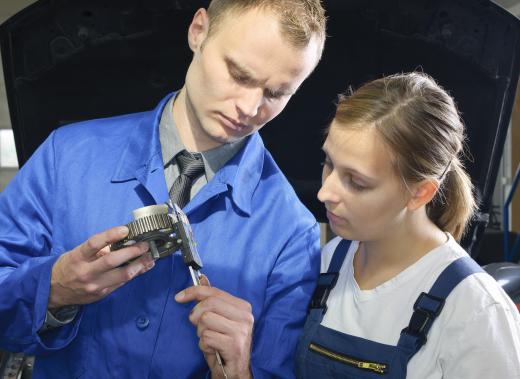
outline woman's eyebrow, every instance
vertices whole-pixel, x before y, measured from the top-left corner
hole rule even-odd
[[[349,166],[342,165],[341,163],[336,162],[335,166],[340,169],[345,170],[356,175],[365,180],[368,182],[373,183],[377,181],[376,179],[363,173],[356,169]],[[325,146],[322,146],[321,150],[322,150],[328,160],[330,158]]]

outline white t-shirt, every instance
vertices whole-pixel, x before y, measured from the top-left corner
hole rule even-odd
[[[426,343],[408,364],[407,379],[509,379],[520,378],[520,314],[511,300],[494,279],[486,273],[478,273],[463,280],[450,294],[442,311],[429,332]],[[361,290],[353,275],[353,257],[359,243],[354,241],[351,245],[340,272],[338,280],[328,299],[328,310],[321,324],[338,331],[388,345],[397,345],[401,330],[407,326],[412,315],[414,303],[421,292],[428,292],[439,275],[453,260],[468,255],[450,235],[445,244],[434,249],[393,278],[371,290]],[[341,238],[337,237],[324,246],[322,253],[321,271],[326,272],[335,249]]]

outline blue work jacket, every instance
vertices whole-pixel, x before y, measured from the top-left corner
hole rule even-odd
[[[208,375],[208,368],[198,345],[196,330],[187,318],[194,304],[177,304],[173,295],[192,284],[189,273],[179,252],[158,261],[153,269],[131,281],[100,301],[83,306],[73,322],[60,328],[37,334],[44,321],[49,293],[52,266],[60,255],[74,248],[96,233],[131,221],[133,209],[166,201],[168,197],[164,174],[158,127],[161,112],[170,95],[152,111],[78,123],[55,130],[31,157],[0,196],[0,348],[37,355],[33,378],[198,378]],[[251,303],[255,320],[251,366],[255,378],[272,377],[293,377],[294,352],[319,271],[319,229],[314,218],[302,204],[264,146],[260,136],[256,133],[249,137],[244,147],[204,186],[184,209],[190,220],[204,266],[203,270],[213,285]]]

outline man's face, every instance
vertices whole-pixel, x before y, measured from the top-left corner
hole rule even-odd
[[[189,31],[189,43],[194,55],[186,76],[185,91],[188,122],[197,142],[198,150],[202,151],[240,139],[258,130],[265,124],[279,114],[306,77],[311,73],[318,60],[318,42],[316,37],[312,38],[306,48],[296,48],[280,34],[278,19],[270,11],[254,10],[238,15],[232,13],[225,15],[215,31],[207,38],[207,14],[201,9],[195,15]]]

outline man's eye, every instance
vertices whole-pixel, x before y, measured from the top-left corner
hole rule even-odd
[[[231,74],[232,77],[237,83],[242,84],[247,84],[249,82],[249,78],[246,76],[241,75],[237,74]]]
[[[283,95],[283,93],[277,92],[275,92],[267,90],[265,94],[266,97],[270,99],[278,99],[282,97]]]

